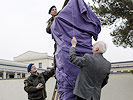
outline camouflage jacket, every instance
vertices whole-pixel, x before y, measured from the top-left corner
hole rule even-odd
[[[24,89],[28,94],[28,99],[34,99],[32,100],[36,99],[35,100],[37,99],[46,98],[47,96],[45,88],[46,88],[45,85],[46,81],[55,74],[55,70],[53,67],[50,71],[46,71],[41,73],[38,73],[38,75],[31,74],[28,78],[24,80],[24,85],[25,83]],[[43,88],[41,89],[37,89],[36,86],[40,83],[44,84],[43,85]]]
[[[54,20],[54,18],[52,17],[48,20],[47,24],[48,23],[46,30],[47,33],[50,34],[51,34],[51,29],[50,29],[52,24]]]

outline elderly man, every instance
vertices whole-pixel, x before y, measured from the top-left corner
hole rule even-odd
[[[76,100],[100,100],[101,90],[106,84],[107,84],[111,67],[111,66],[110,62],[105,59],[102,54],[106,51],[106,45],[105,43],[101,41],[94,44],[93,47],[92,51],[93,53],[92,55],[88,54],[86,54],[82,57],[80,57],[76,56],[76,52],[75,49],[77,42],[76,38],[74,36],[71,42],[72,46],[69,51],[70,56],[70,61],[74,64],[80,66],[80,70],[77,78],[76,81],[75,87],[73,92],[76,96]]]
[[[53,76],[55,73],[55,69],[53,68],[49,71],[47,71],[40,73],[37,72],[37,68],[33,65],[35,64],[29,64],[27,68],[27,71],[31,73],[31,75],[25,80],[24,81],[24,85],[25,83],[24,89],[28,94],[28,99],[31,100],[45,100],[46,96],[47,98],[45,87],[46,89],[45,84],[49,78]]]

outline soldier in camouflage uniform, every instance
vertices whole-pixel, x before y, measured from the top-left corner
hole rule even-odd
[[[60,11],[58,13],[56,7],[57,6],[52,6],[49,10],[49,12],[47,13],[51,14],[52,17],[47,21],[48,25],[47,24],[46,32],[49,34],[51,34],[51,29],[50,29],[55,17],[57,16]],[[70,0],[65,0],[64,4],[63,5],[62,9],[66,6],[69,1]],[[56,40],[54,46],[54,55],[55,53],[57,48],[56,44]],[[56,64],[55,55],[54,58],[54,66],[56,69]]]
[[[56,6],[52,6],[49,10],[48,14],[49,13],[52,17],[47,21],[48,24],[46,30],[47,33],[51,34],[51,29],[50,28],[53,22],[55,17],[57,16],[60,11],[58,13],[57,10]],[[70,0],[65,0],[65,1],[63,5],[62,9],[66,6],[69,1]]]
[[[37,72],[37,68],[33,65],[35,64],[29,64],[28,69],[27,67],[27,71],[31,73],[31,74],[28,78],[24,80],[24,85],[25,83],[24,89],[28,94],[28,99],[31,100],[45,100],[45,99],[47,96],[45,88],[46,88],[45,85],[45,84],[49,78],[53,76],[55,73],[55,68],[53,68],[48,71],[47,71],[40,73]]]
[[[48,23],[46,30],[47,33],[51,34],[51,29],[50,28],[53,22],[56,15],[57,15],[57,11],[56,6],[52,6],[49,10],[49,12],[48,12],[52,17],[49,19],[47,23]]]

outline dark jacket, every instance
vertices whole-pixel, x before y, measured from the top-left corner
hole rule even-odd
[[[76,81],[75,87],[73,93],[78,96],[86,100],[91,100],[92,97],[92,100],[100,100],[101,91],[102,87],[103,87],[107,84],[108,80],[111,67],[110,61],[109,63],[103,56],[101,56],[103,55],[99,53],[91,55],[90,54],[86,54],[82,57],[80,57],[76,56],[75,48],[73,47],[69,49],[70,56],[70,60],[72,63],[77,65],[80,66],[80,70]]]
[[[53,67],[50,71],[46,71],[41,73],[38,73],[38,75],[31,74],[28,78],[24,80],[24,85],[25,83],[24,89],[28,94],[28,99],[37,100],[37,99],[46,98],[47,96],[45,88],[46,88],[45,85],[46,81],[55,74],[55,70]],[[37,89],[36,86],[40,83],[44,84],[43,85],[43,88],[41,89]]]
[[[48,23],[46,30],[47,33],[50,34],[51,34],[51,29],[50,29],[52,24],[54,20],[54,18],[52,17],[48,20],[47,24]]]

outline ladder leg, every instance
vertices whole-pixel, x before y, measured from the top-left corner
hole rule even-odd
[[[59,100],[59,95],[58,90],[57,88],[56,95],[56,100]]]
[[[55,86],[52,98],[52,100],[54,100],[56,93],[56,84]]]

